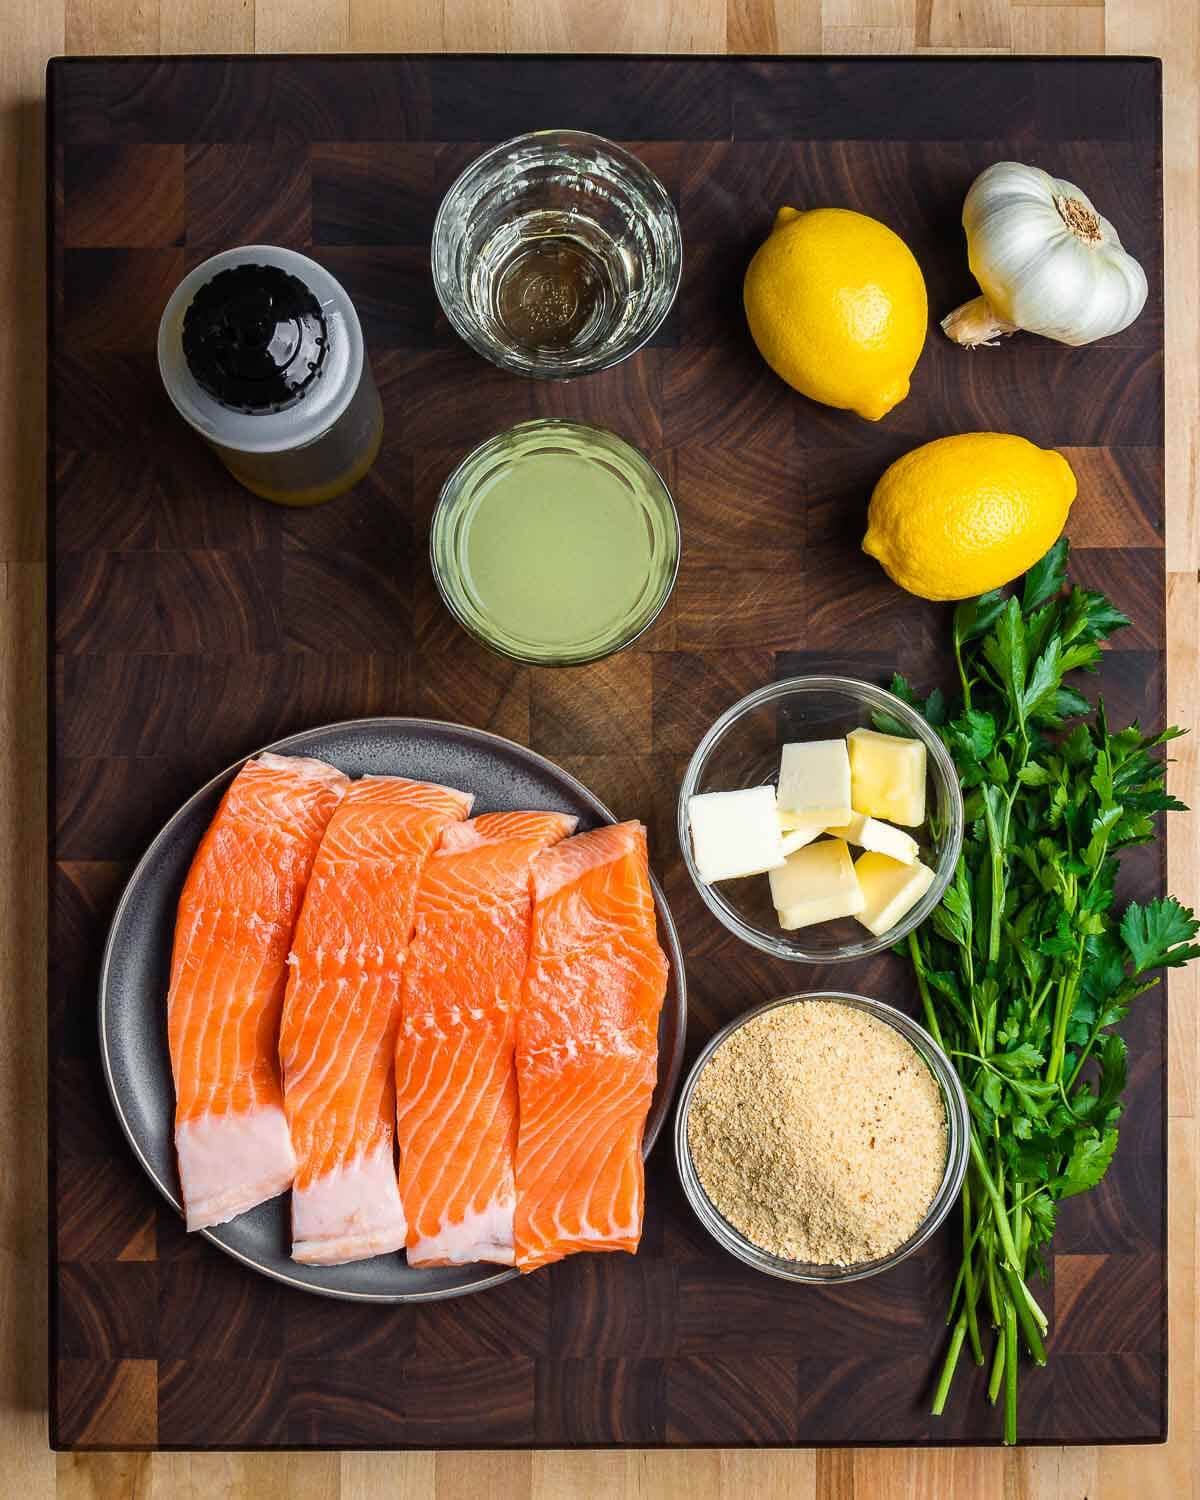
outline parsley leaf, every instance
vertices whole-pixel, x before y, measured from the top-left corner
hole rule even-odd
[[[1098,1136],[1082,1135],[1076,1140],[1064,1171],[1055,1181],[1054,1188],[1059,1199],[1074,1196],[1095,1186],[1106,1173],[1118,1143],[1118,1131],[1110,1129]]]
[[[988,633],[1005,605],[1005,597],[1002,591],[996,590],[973,599],[965,600],[959,603],[954,614],[953,631],[956,644],[962,646]]]
[[[1000,615],[994,632],[985,639],[983,650],[984,657],[1006,688],[1010,709],[1016,713],[1021,711],[1026,678],[1025,631],[1018,600],[1014,597],[1009,599]]]
[[[1029,614],[1051,597],[1060,593],[1066,581],[1069,544],[1065,537],[1061,537],[1047,553],[1029,571],[1025,577],[1021,603],[1022,612]]]
[[[1127,908],[1120,926],[1121,935],[1131,955],[1135,974],[1140,975],[1157,968],[1179,966],[1200,955],[1200,946],[1191,942],[1200,929],[1200,925],[1191,909],[1184,907],[1172,897],[1153,899],[1144,906],[1134,902]]]

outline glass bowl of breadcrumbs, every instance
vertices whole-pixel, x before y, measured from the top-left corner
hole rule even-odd
[[[857,1280],[886,1271],[917,1251],[935,1233],[960,1192],[969,1156],[969,1113],[964,1090],[948,1058],[926,1030],[905,1014],[879,1001],[848,993],[823,992],[783,997],[750,1010],[714,1036],[695,1062],[682,1090],[676,1121],[676,1158],[685,1194],[704,1227],[724,1249],[761,1272],[799,1282],[828,1284]]]

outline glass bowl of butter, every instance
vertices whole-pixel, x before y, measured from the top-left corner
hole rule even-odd
[[[759,950],[786,960],[823,964],[868,957],[901,941],[935,910],[954,874],[963,838],[963,801],[954,764],[936,732],[914,709],[889,691],[866,682],[837,676],[806,676],[770,684],[735,703],[718,718],[699,744],[683,777],[678,806],[678,834],[688,871],[706,905],[729,930]]]

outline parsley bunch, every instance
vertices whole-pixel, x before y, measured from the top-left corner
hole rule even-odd
[[[1102,594],[1066,585],[1068,546],[1064,538],[1026,576],[1019,597],[994,592],[958,605],[952,629],[962,697],[951,711],[940,691],[919,702],[901,677],[892,686],[940,732],[961,777],[966,813],[963,853],[940,906],[908,943],[929,1030],[949,1054],[964,1084],[972,1117],[969,1166],[962,1193],[962,1262],[947,1314],[952,1333],[931,1409],[941,1414],[965,1342],[978,1366],[984,1364],[981,1324],[996,1328],[988,1392],[993,1403],[1004,1390],[1004,1441],[1017,1440],[1018,1344],[1044,1365],[1047,1320],[1028,1284],[1054,1231],[1057,1202],[1098,1184],[1115,1154],[1126,1074],[1126,1046],[1116,1029],[1137,996],[1157,983],[1157,972],[1200,955],[1194,913],[1169,896],[1115,912],[1114,887],[1120,850],[1155,839],[1155,814],[1184,806],[1165,792],[1165,761],[1153,751],[1182,731],[1145,736],[1137,724],[1113,731],[1103,710],[1066,681],[1072,673],[1097,670],[1103,640],[1129,622]],[[903,733],[896,721],[880,715],[877,728]]]

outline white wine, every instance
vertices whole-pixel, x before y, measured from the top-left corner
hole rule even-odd
[[[661,325],[676,296],[683,262],[678,214],[665,187],[645,163],[613,143],[583,132],[550,130],[520,136],[483,153],[452,185],[439,209],[433,234],[432,265],[436,293],[451,325],[477,352],[512,373],[541,378],[565,378],[604,369],[639,349]]]
[[[502,270],[494,276],[495,319],[517,345],[533,353],[557,353],[589,341],[596,329],[606,328],[621,295],[605,259],[578,236],[550,231],[538,237],[522,236]]]

